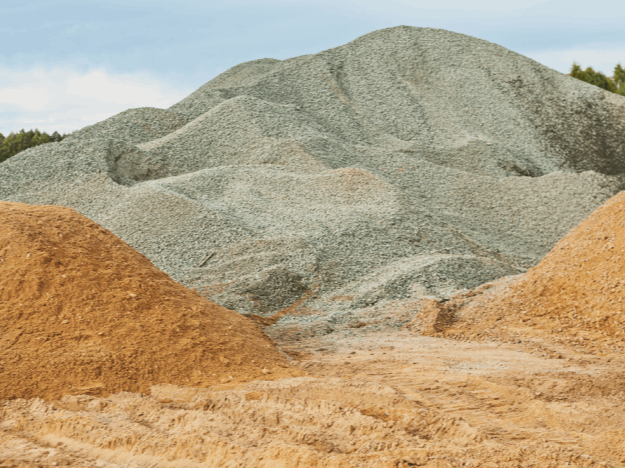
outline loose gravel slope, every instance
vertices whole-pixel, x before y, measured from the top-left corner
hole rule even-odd
[[[177,280],[195,288],[218,303],[243,313],[271,314],[306,298],[310,307],[337,315],[384,301],[426,296],[444,297],[535,265],[570,229],[622,188],[625,169],[625,99],[561,74],[495,44],[449,31],[402,26],[373,32],[343,46],[315,54],[284,60],[266,59],[243,63],[220,75],[168,110],[134,109],[77,132],[62,142],[35,147],[0,165],[0,200],[72,207],[112,231]]]

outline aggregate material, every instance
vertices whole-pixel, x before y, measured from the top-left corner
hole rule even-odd
[[[439,330],[445,335],[480,336],[487,339],[496,337],[515,341],[522,329],[533,330],[534,335],[547,336],[551,342],[573,345],[577,348],[603,353],[625,348],[625,306],[622,301],[625,294],[625,235],[625,192],[621,192],[594,211],[591,215],[564,237],[540,263],[518,278],[503,279],[492,285],[485,285],[472,297],[455,297],[443,305],[431,300],[430,308],[438,309],[439,316],[442,308],[455,308],[455,320],[451,327]]]
[[[56,206],[35,206],[2,202],[0,206],[0,400],[27,398],[55,399],[68,395],[107,395],[121,391],[149,393],[151,385],[172,383],[203,387],[301,375],[252,320],[217,305],[177,283],[118,238],[92,221],[70,209]]]
[[[443,30],[402,26],[373,32],[340,47],[287,60],[263,59],[237,65],[167,110],[145,108],[130,110],[77,132],[61,142],[32,148],[0,165],[0,200],[72,207],[113,232],[178,281],[197,290],[219,304],[245,314],[270,315],[308,296],[308,306],[324,312],[327,323],[319,325],[319,315],[306,317],[326,331],[353,311],[389,301],[423,297],[442,298],[500,277],[521,273],[538,262],[570,229],[623,187],[625,164],[625,99],[547,68],[527,58],[489,42]]]

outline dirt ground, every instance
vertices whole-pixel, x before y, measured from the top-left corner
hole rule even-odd
[[[625,393],[624,356],[619,353],[596,355],[570,345],[537,338],[511,343],[492,341],[465,341],[416,335],[411,331],[367,333],[365,329],[358,337],[341,332],[314,339],[279,343],[309,376],[201,389],[164,385],[152,387],[151,394],[118,393],[107,398],[68,396],[59,401],[12,400],[0,404],[0,466],[5,467],[268,467],[573,467],[625,467]]]

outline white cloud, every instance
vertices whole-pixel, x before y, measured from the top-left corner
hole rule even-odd
[[[541,63],[561,72],[565,73],[569,72],[573,62],[577,62],[584,68],[590,66],[597,71],[600,71],[611,77],[615,66],[619,62],[625,66],[625,47],[596,46],[595,47],[570,49],[566,50],[539,51],[526,53],[527,56]]]
[[[34,111],[43,109],[50,100],[50,94],[46,88],[35,88],[27,86],[19,88],[0,89],[0,103],[5,104],[9,104],[29,110],[34,110]]]
[[[109,103],[117,103],[132,106],[141,106],[148,102],[154,107],[162,107],[171,105],[171,100],[168,92],[163,90],[157,83],[147,83],[133,76],[118,77],[110,76],[101,70],[97,70],[81,76],[76,76],[68,79],[68,94],[83,97],[90,98]]]
[[[67,133],[102,120],[132,107],[168,107],[190,94],[194,89],[178,89],[149,75],[139,74],[112,74],[102,69],[80,73],[72,69],[51,68],[51,69],[17,70],[6,69],[0,70],[0,132],[4,134],[22,129],[38,128],[48,132],[57,131]]]

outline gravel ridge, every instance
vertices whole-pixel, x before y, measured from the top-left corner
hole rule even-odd
[[[324,312],[324,320],[347,321],[354,310],[393,300],[426,296],[442,297],[532,267],[570,230],[607,199],[622,189],[625,170],[625,99],[559,73],[496,44],[444,30],[402,26],[376,31],[337,48],[287,60],[263,59],[234,66],[167,110],[147,108],[132,109],[79,131],[63,141],[32,148],[0,164],[0,200],[72,207],[112,231],[181,283],[193,287],[220,304],[243,313],[271,314],[306,297],[310,308]],[[331,301],[338,295],[351,299]]]

